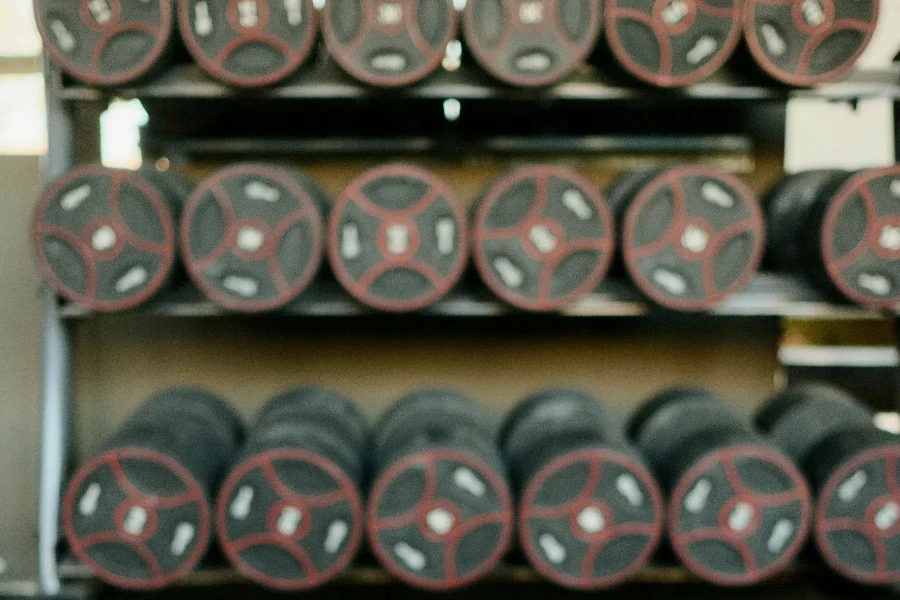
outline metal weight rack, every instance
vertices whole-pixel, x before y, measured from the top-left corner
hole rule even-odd
[[[241,95],[203,76],[195,66],[176,65],[148,84],[115,91],[115,97],[142,99],[151,119],[143,144],[145,153],[174,157],[260,153],[276,154],[435,153],[475,148],[498,153],[580,152],[585,153],[740,150],[752,145],[752,134],[724,136],[698,132],[628,135],[545,134],[539,130],[486,137],[475,132],[456,132],[449,121],[437,136],[415,131],[365,137],[317,132],[311,135],[268,138],[251,131],[222,136],[212,119],[182,131],[178,126],[156,127],[175,118],[171,103],[183,108],[218,102],[231,111],[247,104],[274,109],[288,101],[304,108],[321,102],[344,101],[349,108],[387,95],[351,82],[324,58],[285,85],[263,92]],[[492,103],[524,110],[537,106],[548,115],[554,107],[589,109],[634,103],[653,111],[677,105],[709,117],[710,113],[774,108],[783,111],[786,99],[799,96],[848,101],[874,97],[900,99],[900,67],[877,72],[857,72],[843,81],[809,90],[788,91],[774,86],[745,85],[726,76],[672,93],[613,84],[588,71],[543,93],[517,91],[489,82],[468,64],[456,72],[443,72],[419,86],[390,94],[390,99],[411,106],[427,103],[427,110],[440,115],[439,100],[471,101],[475,110]],[[46,287],[41,294],[43,304],[39,532],[39,588],[41,597],[67,596],[88,578],[82,570],[64,563],[60,551],[59,503],[71,462],[73,394],[73,337],[78,324],[95,316],[75,305],[63,303]],[[872,320],[886,316],[854,306],[835,304],[794,276],[764,272],[743,292],[702,318],[736,317],[765,319]],[[87,106],[98,113],[112,97],[110,93],[71,82],[49,63],[46,67],[49,147],[44,176],[50,181],[75,164],[75,147],[86,129],[77,109]],[[643,300],[629,283],[613,280],[557,318],[667,316]],[[208,301],[193,287],[185,286],[166,293],[137,311],[134,319],[146,314],[171,317],[225,317],[229,314]],[[339,290],[325,286],[303,296],[280,313],[285,316],[353,316],[368,313]],[[483,291],[463,291],[452,296],[426,312],[434,316],[499,317],[510,311]],[[864,351],[855,366],[896,369],[896,358]],[[385,579],[374,569],[361,569],[352,577],[360,581]],[[672,573],[656,572],[648,575],[648,584],[680,578]],[[840,358],[829,354],[820,363],[831,364]],[[387,109],[389,102],[374,106],[374,110]],[[512,578],[528,578],[519,569]]]

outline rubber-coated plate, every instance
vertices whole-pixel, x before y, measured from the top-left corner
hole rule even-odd
[[[34,6],[36,22],[44,42],[44,47],[52,60],[70,75],[91,85],[106,86],[122,85],[144,76],[153,68],[168,45],[174,28],[174,14],[171,0],[35,0]]]
[[[402,312],[425,308],[445,295],[459,280],[466,262],[468,245],[465,216],[457,198],[448,185],[432,174],[419,168],[403,164],[388,164],[368,171],[352,182],[340,195],[330,215],[327,240],[330,263],[341,285],[359,301],[379,310]]]
[[[317,587],[339,575],[355,556],[361,543],[363,530],[363,508],[360,494],[349,475],[334,463],[320,454],[297,448],[284,447],[260,452],[245,459],[233,468],[221,490],[216,512],[216,521],[220,543],[229,559],[241,573],[264,586],[281,590],[302,590]]]
[[[216,78],[234,86],[253,87],[275,84],[293,74],[307,59],[313,51],[318,32],[318,14],[311,0],[178,0],[178,16],[182,38],[191,54],[200,66]]]
[[[671,169],[654,178],[642,188],[629,206],[624,222],[621,242],[626,266],[633,280],[645,294],[660,305],[674,310],[689,311],[709,310],[745,287],[756,273],[763,253],[765,232],[762,214],[754,195],[740,180],[713,167],[698,165]]]
[[[600,191],[583,177],[564,167],[542,165],[521,168],[501,177],[490,186],[477,208],[472,231],[474,261],[483,280],[500,298],[521,309],[535,311],[556,311],[595,290],[604,278],[613,255],[614,235],[612,215]]]
[[[296,298],[308,285],[321,265],[324,227],[320,206],[323,194],[314,182],[285,169],[259,164],[239,164],[216,172],[199,184],[188,201],[182,217],[181,248],[187,270],[192,279],[211,299],[231,309],[243,311],[260,311],[276,309]]]
[[[662,498],[654,479],[643,465],[625,454],[602,448],[586,448],[563,454],[546,465],[531,478],[520,500],[519,537],[530,562],[544,575],[554,582],[574,589],[589,590],[606,588],[625,581],[636,574],[651,558],[662,537],[664,512]]]
[[[842,186],[829,204],[821,229],[821,250],[824,263],[830,279],[847,298],[861,305],[877,309],[896,309],[900,303],[900,164],[888,168],[867,170],[855,176]]]
[[[413,586],[430,590],[448,590],[461,588],[476,581],[491,571],[505,554],[510,543],[513,517],[511,498],[504,477],[473,454],[451,450],[432,449],[415,453],[398,460],[377,478],[370,496],[368,512],[368,534],[370,546],[382,565],[396,577]]]
[[[807,484],[795,466],[781,454],[763,446],[731,446],[709,453],[699,460],[680,478],[670,499],[668,528],[670,541],[677,556],[692,572],[708,581],[724,586],[744,586],[758,583],[782,571],[802,549],[808,534],[812,512],[810,495]]]
[[[108,169],[100,166],[87,166],[70,171],[52,183],[44,193],[35,211],[32,230],[33,247],[39,269],[50,285],[63,297],[90,310],[119,311],[134,307],[150,298],[168,281],[175,262],[175,234],[174,215],[161,190],[138,173]]]
[[[652,85],[667,87],[684,86],[699,82],[716,72],[734,52],[740,39],[742,0],[606,0],[606,38],[617,60],[631,74]]]
[[[180,463],[161,453],[141,448],[122,448],[109,451],[97,457],[79,470],[68,487],[63,501],[62,512],[63,527],[71,550],[100,580],[117,587],[135,590],[161,589],[178,581],[191,572],[206,552],[210,539],[210,512],[207,498],[201,486]]]
[[[328,0],[321,13],[323,36],[330,54],[344,70],[357,79],[374,86],[389,87],[408,85],[421,80],[439,68],[446,52],[447,44],[457,36],[458,16],[451,0]]]
[[[768,74],[786,84],[797,86],[811,86],[839,79],[850,72],[855,62],[866,48],[875,30],[879,12],[879,0],[745,0],[744,17],[744,33],[749,47],[755,59]]]
[[[463,26],[468,46],[477,60],[489,73],[508,84],[526,87],[546,86],[560,81],[579,67],[593,48],[600,33],[602,21],[602,5],[598,0],[468,0],[463,16]]]
[[[900,456],[900,444],[872,449],[854,456],[844,462],[826,482],[820,494],[817,508],[815,531],[817,545],[823,557],[831,568],[852,580],[867,584],[896,584],[900,581],[900,478],[898,472]]]

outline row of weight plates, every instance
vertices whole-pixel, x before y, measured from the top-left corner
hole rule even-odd
[[[765,246],[766,226],[755,196],[740,180],[711,166],[681,166],[629,173],[614,182],[605,195],[578,173],[557,165],[521,166],[494,179],[473,207],[471,223],[453,189],[432,173],[407,164],[390,164],[364,172],[341,192],[333,205],[313,180],[293,170],[266,164],[238,164],[215,172],[193,189],[175,174],[152,171],[128,172],[87,166],[70,172],[49,186],[36,210],[33,226],[34,255],[47,281],[64,297],[91,310],[112,311],[132,308],[153,296],[175,277],[179,253],[191,279],[212,300],[236,312],[280,309],[308,288],[326,255],[337,280],[356,299],[374,309],[397,312],[422,310],[446,295],[462,278],[470,250],[481,279],[500,298],[521,310],[558,311],[599,288],[618,255],[636,286],[656,304],[678,311],[708,311],[746,286],[759,268]],[[900,166],[859,172],[813,171],[786,177],[767,194],[769,255],[772,266],[805,274],[835,297],[878,309],[896,309],[900,293]]]
[[[611,53],[619,67],[643,81],[656,86],[681,86],[701,81],[719,69],[737,49],[743,31],[750,52],[764,72],[787,85],[810,86],[845,76],[873,36],[878,16],[879,0],[467,0],[461,18],[452,0],[327,0],[319,11],[312,0],[35,0],[35,15],[48,55],[70,75],[95,86],[119,86],[150,75],[173,53],[176,20],[186,49],[203,69],[226,84],[254,88],[281,82],[310,60],[320,31],[331,56],[348,74],[370,85],[388,87],[414,84],[440,67],[461,23],[468,49],[485,70],[503,82],[518,86],[546,86],[560,81],[593,55],[601,68],[614,63],[605,56]],[[602,32],[608,43],[594,52]]]
[[[127,589],[159,589],[177,582],[197,567],[216,533],[224,554],[243,575],[268,588],[293,591],[315,588],[337,577],[356,558],[366,532],[370,550],[391,574],[411,586],[431,590],[456,590],[482,579],[509,551],[516,522],[519,546],[531,564],[550,581],[575,590],[601,590],[629,580],[656,555],[666,530],[666,545],[689,570],[705,581],[724,586],[753,586],[785,570],[804,546],[813,522],[816,546],[831,570],[862,584],[900,583],[900,439],[874,427],[872,413],[841,390],[815,384],[792,386],[765,404],[755,419],[762,436],[747,417],[704,389],[673,389],[651,398],[634,413],[626,428],[604,404],[582,391],[555,388],[525,398],[498,429],[479,405],[449,390],[425,389],[402,398],[381,419],[373,436],[363,415],[346,398],[323,388],[300,388],[270,400],[245,436],[240,418],[220,399],[203,390],[180,388],[161,391],[140,408],[73,477],[64,496],[62,520],[69,547],[104,582]]]

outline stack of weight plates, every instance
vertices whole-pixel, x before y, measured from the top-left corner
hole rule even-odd
[[[322,388],[304,388],[280,395],[267,404],[248,436],[248,440],[219,493],[216,516],[219,539],[226,555],[239,571],[263,586],[280,590],[308,590],[330,581],[347,567],[358,551],[363,535],[363,496],[369,435],[366,422],[354,406],[343,397]]]
[[[375,473],[368,506],[368,542],[381,564],[397,578],[412,586],[434,591],[458,589],[482,579],[497,565],[508,549],[513,527],[513,509],[504,466],[495,443],[495,431],[479,406],[467,398],[446,390],[421,390],[400,400],[381,421],[376,431],[375,446]]]
[[[189,574],[205,555],[212,537],[210,502],[241,441],[243,424],[222,400],[203,390],[177,388],[159,392],[132,415],[119,430],[104,443],[103,449],[79,469],[69,484],[62,503],[62,522],[67,542],[74,553],[101,580],[117,587],[136,590],[155,590],[171,585]]]
[[[667,492],[669,541],[676,555],[690,571],[709,582],[725,586],[747,586],[769,579],[785,569],[804,546],[810,526],[812,507],[808,487],[800,471],[782,451],[754,431],[745,417],[706,390],[698,389],[674,389],[656,396],[643,405],[631,420],[628,431]]]

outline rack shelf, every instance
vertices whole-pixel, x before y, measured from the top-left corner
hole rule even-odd
[[[790,89],[772,84],[765,85],[744,80],[729,72],[723,72],[704,82],[676,90],[653,89],[614,81],[587,67],[565,82],[544,90],[524,90],[507,87],[495,82],[472,66],[467,65],[455,71],[441,71],[419,85],[401,90],[386,91],[372,88],[356,82],[343,73],[331,62],[323,59],[285,83],[270,89],[251,92],[239,91],[217,82],[202,72],[195,64],[175,64],[153,80],[138,86],[112,90],[102,90],[62,79],[56,70],[55,85],[59,99],[75,101],[97,101],[107,97],[170,99],[223,99],[248,97],[316,100],[354,99],[378,97],[395,98],[490,100],[534,100],[539,99],[608,101],[655,100],[668,102],[680,100],[781,101],[789,97],[815,97],[839,100],[846,100],[877,96],[900,98],[900,67],[878,71],[856,71],[841,81],[809,89]]]
[[[713,316],[740,317],[789,317],[801,319],[868,320],[883,318],[885,314],[851,305],[835,304],[802,280],[781,274],[760,273],[746,289],[707,314]],[[564,310],[562,314],[568,317],[633,317],[667,314],[663,310],[649,304],[629,282],[618,278],[605,283],[594,293]],[[323,282],[309,290],[279,312],[269,314],[293,317],[352,317],[375,313],[356,302],[332,282]],[[235,314],[207,299],[192,285],[184,284],[137,309],[138,313],[172,317],[221,317]],[[424,315],[454,317],[495,317],[513,314],[519,314],[481,288],[466,288],[454,292],[431,308],[423,311]],[[70,320],[86,319],[96,315],[71,302],[61,306],[61,317]]]

